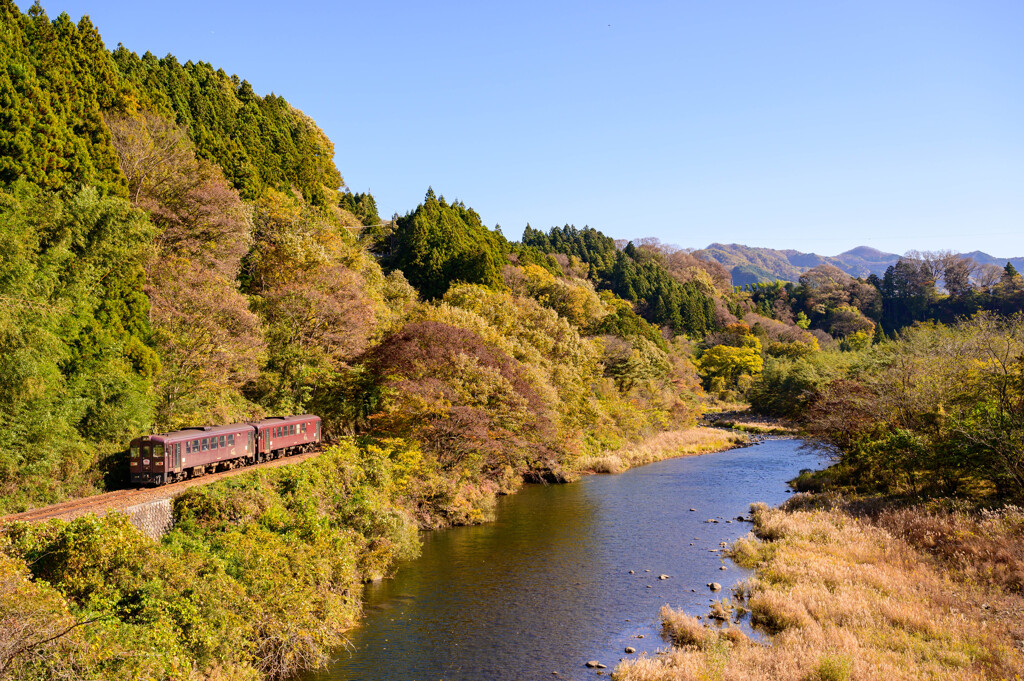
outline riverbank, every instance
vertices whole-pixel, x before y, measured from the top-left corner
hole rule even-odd
[[[699,679],[776,680],[785,681],[871,679],[1008,679],[1024,677],[1024,515],[1019,508],[981,515],[906,509],[864,513],[824,496],[798,495],[780,509],[754,505],[755,535],[733,543],[729,555],[740,565],[757,571],[723,607],[740,604],[743,610],[732,610],[726,618],[735,621],[737,613],[748,611],[753,626],[771,636],[771,645],[754,644],[732,627],[708,627],[694,617],[670,609],[663,612],[664,633],[677,644],[668,654],[621,663],[612,676],[619,681],[687,681]]]
[[[732,433],[722,429],[703,427],[694,427],[686,429],[660,432],[637,444],[625,447],[617,451],[595,456],[583,456],[576,462],[575,472],[583,474],[597,473],[604,474],[617,474],[634,467],[676,457],[691,456],[722,451],[749,444],[749,438],[741,433]]]
[[[760,415],[751,412],[748,408],[716,412],[709,412],[703,416],[703,422],[711,427],[720,428],[727,428],[743,432],[760,435],[798,436],[801,431],[791,422],[783,418]]]

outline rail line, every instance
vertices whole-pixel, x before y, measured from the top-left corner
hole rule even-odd
[[[210,474],[195,478],[154,488],[123,489],[66,501],[55,504],[1,517],[0,524],[11,522],[37,522],[55,519],[69,520],[91,513],[101,516],[111,511],[121,510],[139,504],[163,499],[174,498],[189,488],[244,474],[252,471],[289,465],[318,456],[322,450],[318,450],[272,460],[267,462]]]

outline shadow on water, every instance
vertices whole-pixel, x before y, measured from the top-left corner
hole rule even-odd
[[[780,504],[787,497],[787,482],[803,468],[821,467],[821,456],[800,449],[798,440],[772,440],[744,449],[656,463],[615,476],[594,476],[572,485],[526,487],[517,495],[500,500],[496,523],[426,534],[421,558],[400,565],[395,578],[367,586],[365,596],[366,615],[361,625],[350,633],[353,648],[341,652],[328,669],[306,677],[307,681],[431,681],[541,679],[576,679],[599,678],[582,664],[594,658],[613,668],[628,646],[653,654],[666,645],[658,633],[658,610],[666,603],[694,614],[705,614],[712,599],[728,594],[728,588],[748,574],[721,557],[719,543],[747,534],[750,525],[734,519],[747,512],[752,501]],[[723,592],[712,596],[705,584],[714,581],[723,584]]]

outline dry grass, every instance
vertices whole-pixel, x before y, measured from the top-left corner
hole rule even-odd
[[[942,564],[975,582],[998,587],[1019,594],[1024,594],[1024,509],[1010,507],[997,512],[983,512],[978,514],[938,512],[923,512],[913,509],[901,509],[882,512],[873,521],[896,536],[936,557]]]
[[[674,457],[689,456],[730,449],[747,442],[747,437],[711,428],[697,427],[681,430],[660,432],[638,444],[599,456],[581,457],[576,463],[576,471],[583,473],[620,473],[630,468]]]
[[[719,413],[710,413],[705,416],[705,420],[716,427],[725,428],[730,428],[749,433],[758,434],[787,435],[793,435],[798,433],[798,429],[793,426],[791,422],[779,418],[760,415],[752,413],[747,409],[740,409],[731,411],[723,411]]]
[[[687,646],[703,650],[720,647],[724,643],[732,646],[750,643],[748,638],[739,627],[707,627],[696,618],[664,605],[660,613],[663,635],[675,645],[682,647]],[[721,621],[728,621],[733,609],[726,598],[716,603],[723,616]]]
[[[1024,600],[1015,589],[1024,519],[1019,511],[983,517],[949,514],[943,516],[907,510],[870,519],[855,517],[840,510],[781,510],[755,506],[755,529],[761,539],[748,538],[735,544],[736,560],[757,568],[756,576],[742,585],[754,625],[772,634],[770,646],[735,642],[682,613],[665,609],[662,613],[666,635],[678,646],[666,655],[623,662],[613,676],[621,681],[678,681],[703,679],[809,681],[1018,679],[1024,677]]]

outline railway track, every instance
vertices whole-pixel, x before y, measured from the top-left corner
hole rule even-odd
[[[11,515],[0,517],[0,524],[11,522],[37,522],[55,519],[68,520],[92,513],[100,517],[111,511],[123,510],[135,505],[163,499],[174,498],[189,488],[248,473],[257,470],[289,465],[318,456],[321,452],[317,450],[311,452],[273,460],[265,463],[229,470],[154,488],[124,489],[72,500]]]

